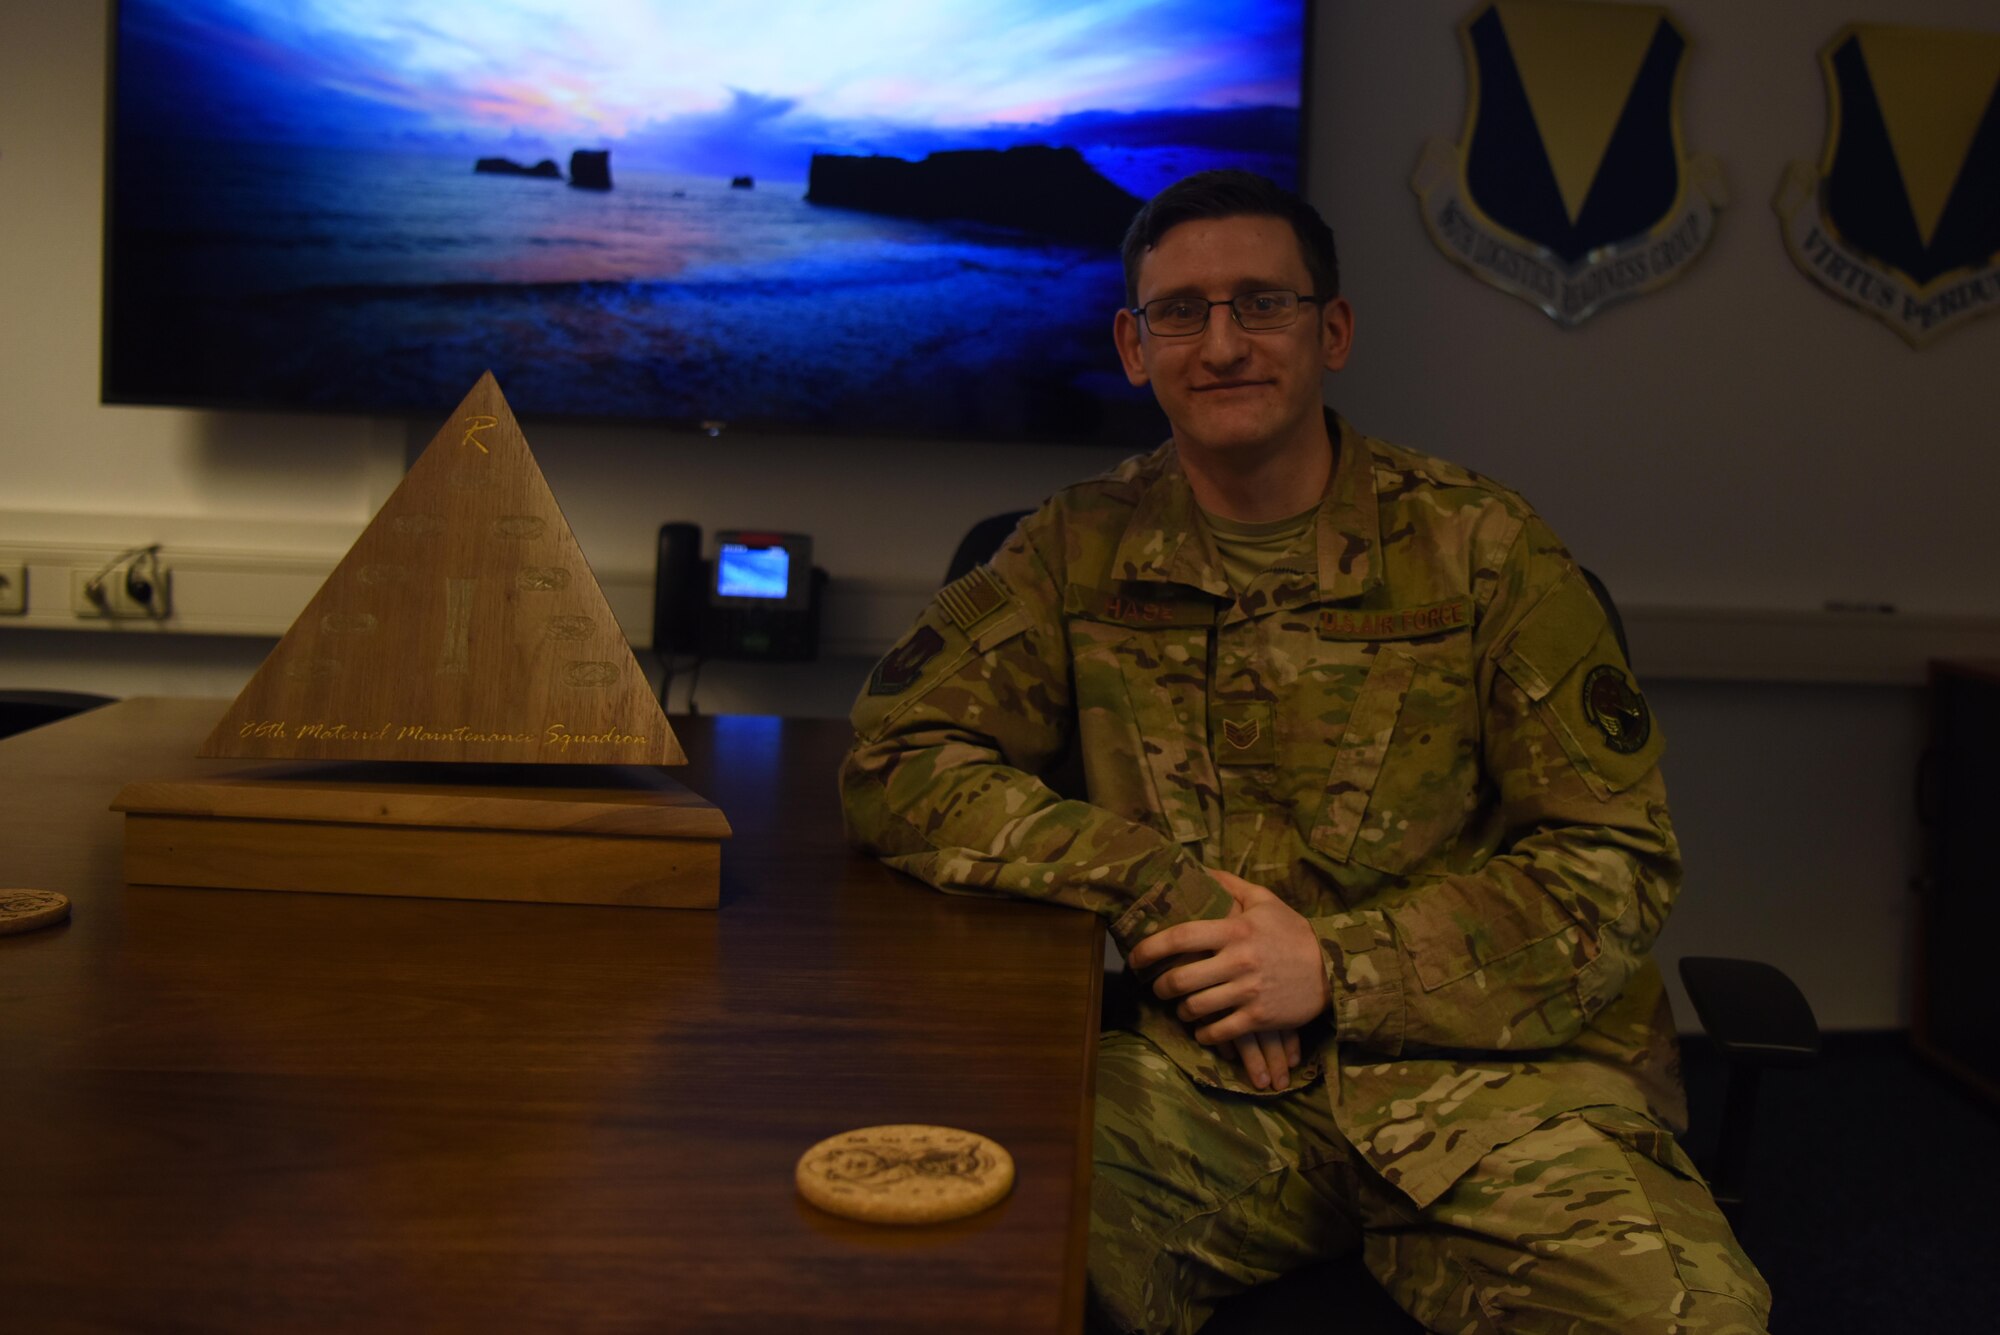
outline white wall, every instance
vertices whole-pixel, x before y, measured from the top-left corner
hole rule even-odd
[[[1446,262],[1423,231],[1408,180],[1425,137],[1458,135],[1466,84],[1453,26],[1471,6],[1458,0],[1329,0],[1319,8],[1312,110],[1311,192],[1341,233],[1347,289],[1360,312],[1359,350],[1331,397],[1367,430],[1455,458],[1521,488],[1628,603],[1812,609],[1826,599],[1895,599],[1907,607],[2000,615],[1987,504],[2000,485],[1989,382],[2000,357],[2000,318],[1973,323],[1920,354],[1807,283],[1785,254],[1768,200],[1784,162],[1818,157],[1825,115],[1816,48],[1856,11],[1828,0],[1686,0],[1672,7],[1694,39],[1684,103],[1689,147],[1719,156],[1735,193],[1713,248],[1681,281],[1568,332]],[[361,526],[387,493],[406,450],[432,423],[102,407],[96,402],[107,11],[103,0],[0,0],[0,510],[130,516],[129,542],[145,542],[159,518]],[[1671,739],[1668,770],[1692,875],[1665,952],[1757,954],[1790,967],[1831,1025],[1891,1025],[1905,1016],[1905,883],[1915,856],[1908,779],[1920,742],[1919,695],[1909,689],[1654,682],[1653,695]],[[845,580],[930,580],[968,524],[1112,462],[1104,449],[748,438],[719,450],[707,439],[653,430],[530,423],[529,436],[590,560],[602,573],[650,570],[654,529],[665,519],[810,530],[819,562]],[[175,642],[0,629],[0,685],[83,683],[112,692],[224,693],[262,654],[256,641]],[[703,685],[707,707],[839,709],[856,667],[846,660],[810,677],[749,673]],[[1895,21],[1993,29],[1987,0],[1903,0]]]
[[[1907,1023],[1912,912],[1909,885],[1919,855],[1914,806],[1914,774],[1923,725],[1923,695],[1916,689],[1839,686],[1748,687],[1723,683],[1655,682],[1647,690],[1668,739],[1663,769],[1687,868],[1683,892],[1658,947],[1664,963],[1684,955],[1745,956],[1769,961],[1792,975],[1827,1028],[1875,1028]],[[1693,1023],[1674,978],[1678,1011],[1684,1026]]]

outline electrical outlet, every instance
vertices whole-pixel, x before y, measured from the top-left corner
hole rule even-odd
[[[133,598],[127,584],[126,570],[120,566],[98,577],[95,571],[77,568],[71,569],[72,611],[77,617],[92,619],[164,619],[171,573],[162,566],[156,580],[150,580],[153,586],[150,603]],[[90,588],[93,578],[98,578],[99,597],[93,597]]]
[[[27,575],[25,563],[0,563],[0,615],[25,615],[27,595]]]

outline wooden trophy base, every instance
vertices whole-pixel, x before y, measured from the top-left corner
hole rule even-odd
[[[720,843],[732,833],[720,810],[656,768],[636,766],[497,766],[357,762],[254,767],[208,778],[135,782],[121,790],[111,808],[125,813],[124,873],[129,884],[605,905],[715,908],[719,899]]]

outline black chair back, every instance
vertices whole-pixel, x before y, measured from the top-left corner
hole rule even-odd
[[[961,541],[952,558],[943,582],[948,584],[992,557],[1022,519],[1033,511],[1018,510],[992,516],[976,523]]]
[[[1587,568],[1579,567],[1580,572],[1589,585],[1606,615],[1619,647],[1628,667],[1632,667],[1631,656],[1621,615],[1606,585],[1595,573]]]

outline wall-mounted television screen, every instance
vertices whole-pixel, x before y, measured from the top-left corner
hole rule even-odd
[[[1152,439],[1161,419],[1118,372],[1108,330],[1123,292],[1115,245],[1139,200],[1187,171],[1243,165],[1297,185],[1308,0],[118,0],[114,35],[103,381],[106,402],[304,408],[385,414],[445,412],[490,367],[518,412],[792,431],[1016,439]]]

